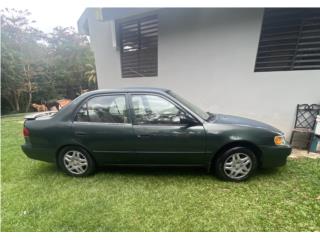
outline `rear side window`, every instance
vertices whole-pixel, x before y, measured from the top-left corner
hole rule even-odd
[[[110,95],[108,96],[101,96],[92,98],[82,105],[76,116],[75,121],[82,122],[91,122],[114,123],[128,123],[128,115],[125,97],[124,95]]]

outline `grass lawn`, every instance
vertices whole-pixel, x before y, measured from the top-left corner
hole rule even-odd
[[[87,178],[75,178],[69,177],[58,171],[54,165],[28,159],[22,152],[19,146],[23,143],[22,130],[22,114],[2,118],[1,195],[1,231],[8,231],[320,231],[320,199],[316,200],[320,194],[320,159],[315,160],[307,159],[289,160],[287,166],[278,169],[261,171],[247,182],[241,183],[222,182],[202,169],[138,169],[122,168],[102,169],[94,176]]]

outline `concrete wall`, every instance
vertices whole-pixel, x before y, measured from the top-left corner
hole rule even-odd
[[[320,103],[320,70],[301,71],[263,72],[255,73],[254,68],[264,9],[158,9],[159,23],[158,66],[158,76],[145,78],[121,78],[119,51],[112,45],[112,21],[103,22],[94,20],[93,15],[89,20],[89,29],[96,62],[99,88],[116,88],[132,86],[148,86],[169,88],[188,99],[205,110],[209,111],[243,116],[266,122],[282,130],[289,136],[294,123],[296,104],[301,103]]]

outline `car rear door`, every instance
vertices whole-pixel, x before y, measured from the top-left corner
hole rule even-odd
[[[136,140],[135,149],[137,156],[136,163],[143,164],[166,165],[202,165],[206,164],[205,155],[205,131],[201,123],[190,126],[183,124],[179,121],[180,116],[188,114],[185,110],[178,106],[169,99],[161,95],[145,93],[132,93],[129,98],[133,124],[133,128]]]
[[[106,94],[92,97],[84,102],[77,112],[73,124],[73,128],[75,141],[90,151],[98,162],[108,164],[120,164],[127,163],[134,159],[134,152],[135,136],[133,132],[132,123],[128,111],[128,102],[125,94]]]

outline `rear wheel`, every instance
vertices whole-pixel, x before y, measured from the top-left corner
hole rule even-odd
[[[253,151],[248,148],[244,147],[235,147],[228,150],[221,155],[220,156],[215,163],[215,169],[216,175],[222,179],[226,180],[237,181],[242,181],[248,178],[256,171],[257,167],[257,160],[256,156]]]
[[[78,177],[87,176],[94,172],[95,168],[95,163],[94,161],[88,152],[82,148],[77,146],[70,146],[63,148],[60,152],[58,158],[58,162],[59,166],[63,171],[69,175]]]

